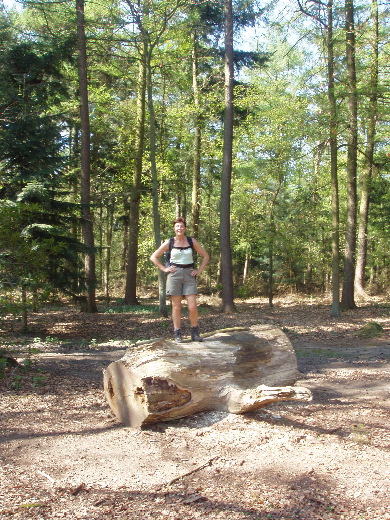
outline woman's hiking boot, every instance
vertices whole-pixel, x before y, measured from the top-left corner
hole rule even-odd
[[[177,343],[182,343],[182,336],[181,329],[175,329],[174,332],[174,338]]]
[[[196,327],[191,327],[191,335],[192,341],[203,342],[203,338],[199,335],[199,329],[196,325]]]

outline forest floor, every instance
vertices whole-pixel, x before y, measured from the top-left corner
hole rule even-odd
[[[390,329],[389,304],[380,299],[360,304],[358,309],[346,312],[338,319],[331,318],[329,301],[314,299],[280,298],[271,309],[266,300],[256,299],[237,302],[237,314],[219,314],[216,300],[200,298],[201,332],[224,328],[265,323],[280,327],[288,337],[296,353],[299,371],[298,385],[309,388],[313,394],[312,402],[280,402],[251,414],[237,415],[220,412],[204,412],[179,420],[158,424],[138,430],[123,426],[112,416],[102,390],[102,370],[112,361],[119,359],[130,344],[140,339],[171,336],[171,320],[157,317],[155,302],[145,300],[137,312],[83,314],[71,306],[30,315],[31,335],[21,336],[8,332],[0,335],[0,343],[21,350],[28,348],[34,362],[32,369],[12,368],[0,381],[1,400],[0,481],[0,519],[49,519],[64,518],[94,520],[142,520],[151,518],[178,520],[206,519],[243,520],[390,520],[390,389],[389,385]],[[384,331],[375,337],[365,338],[360,333],[362,326],[370,322],[380,323]]]

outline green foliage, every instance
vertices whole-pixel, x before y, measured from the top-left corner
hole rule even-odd
[[[78,268],[78,259],[77,254],[84,247],[75,238],[65,231],[64,227],[67,222],[71,222],[71,215],[58,213],[61,206],[56,204],[52,193],[41,185],[29,185],[18,195],[18,202],[0,201],[0,258],[2,269],[2,281],[7,284],[7,280],[12,286],[18,278],[20,284],[49,283],[54,287],[72,290],[76,290],[79,283],[77,272]]]
[[[31,42],[16,42],[6,47],[0,55],[0,103],[3,107],[3,116],[0,121],[0,188],[9,198],[13,197],[26,182],[34,180],[54,183],[56,170],[61,165],[62,159],[60,150],[62,142],[58,114],[53,114],[53,108],[66,93],[65,84],[61,82],[60,63],[68,57],[62,53],[65,49],[53,49]]]
[[[35,357],[40,351],[29,344],[26,348],[13,346],[6,344],[0,348],[0,382],[2,379],[2,385],[16,391],[28,385],[34,388],[40,388],[46,383],[47,375],[36,370],[35,365]],[[19,361],[15,358],[19,357]]]
[[[371,338],[376,337],[382,334],[384,331],[383,327],[380,324],[376,322],[371,322],[367,323],[359,330],[358,335],[363,338]]]
[[[0,121],[0,284],[3,289],[2,302],[3,311],[26,312],[30,306],[36,305],[38,293],[43,297],[55,289],[76,293],[80,290],[80,268],[78,254],[82,249],[81,243],[69,232],[69,227],[76,222],[76,205],[66,202],[63,191],[59,198],[57,192],[63,181],[61,174],[64,162],[63,151],[63,118],[58,110],[59,104],[68,91],[61,72],[61,65],[66,61],[71,61],[72,47],[67,39],[24,39],[10,40],[3,48],[0,57],[0,103],[3,108],[3,116]]]
[[[194,161],[194,125],[197,120],[202,137],[199,240],[211,254],[211,263],[205,274],[210,290],[218,290],[220,183],[223,141],[223,4],[204,2],[179,6],[173,1],[138,3],[129,2],[114,4],[105,1],[86,4],[91,135],[93,216],[99,248],[98,275],[119,297],[123,288],[126,250],[135,156],[138,75],[144,40],[153,46],[151,61],[154,105],[156,114],[158,183],[162,238],[172,236],[172,219],[178,211],[189,218],[191,211],[192,174]],[[272,273],[276,290],[313,291],[328,289],[331,257],[330,170],[328,150],[328,107],[322,31],[307,18],[288,19],[277,13],[277,2],[261,19],[261,41],[252,36],[251,52],[236,47],[234,171],[231,202],[233,263],[236,292],[240,297],[265,293]],[[35,290],[43,299],[56,289],[76,294],[81,290],[80,229],[78,198],[80,173],[79,158],[80,137],[77,98],[77,71],[73,53],[75,46],[74,5],[67,2],[28,2],[21,16],[3,20],[1,31],[2,50],[0,57],[0,198],[0,272],[3,291],[1,302],[4,313],[20,311],[22,287],[29,289],[24,307],[32,308]],[[390,228],[388,112],[388,89],[385,73],[389,56],[384,52],[389,13],[381,6],[381,42],[377,131],[369,214],[367,272],[380,291],[386,288],[389,271],[388,257]],[[371,92],[368,70],[373,60],[371,2],[361,2],[356,14],[359,25],[358,39],[359,179],[364,171],[367,116]],[[340,232],[343,237],[346,222],[345,147],[348,123],[346,116],[344,15],[337,3],[335,13],[335,71],[338,112]],[[147,112],[140,200],[139,251],[139,286],[156,285],[156,271],[148,259],[154,248]],[[260,13],[252,2],[235,2],[236,31],[252,24]],[[199,105],[195,104],[191,62],[194,51],[198,59]],[[141,309],[115,306],[105,312],[137,312]],[[137,16],[143,15],[143,34],[137,24]],[[273,273],[269,272],[271,250],[273,255]]]
[[[105,308],[103,312],[110,314],[124,313],[139,314],[158,314],[159,309],[158,305],[127,305],[118,304]]]

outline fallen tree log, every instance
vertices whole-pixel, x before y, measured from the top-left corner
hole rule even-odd
[[[281,330],[267,326],[255,326],[246,330],[218,333],[200,342],[177,343],[166,339],[158,339],[132,345],[121,359],[110,364],[104,371],[104,391],[109,404],[116,417],[127,426],[138,427],[150,423],[175,419],[201,411],[216,410],[237,413],[248,412],[281,400],[311,400],[311,393],[306,388],[294,387],[298,374],[296,357],[288,338]]]

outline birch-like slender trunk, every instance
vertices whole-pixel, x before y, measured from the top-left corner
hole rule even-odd
[[[152,180],[152,192],[153,214],[153,224],[155,243],[156,249],[161,245],[161,241],[159,203],[159,187],[156,162],[156,134],[155,115],[152,88],[152,82],[151,57],[149,55],[146,61],[147,65],[147,91],[149,114],[149,128],[150,126],[149,139],[150,157]],[[159,291],[159,312],[160,316],[167,317],[168,313],[166,302],[166,289],[165,276],[163,272],[158,269]]]
[[[338,163],[337,144],[337,112],[335,92],[334,65],[333,25],[333,0],[329,0],[328,5],[327,36],[327,63],[328,85],[329,117],[329,139],[330,153],[332,216],[332,300],[331,315],[334,317],[340,317],[340,277],[339,266],[340,262],[339,213]]]
[[[225,0],[225,102],[224,125],[223,169],[222,171],[221,194],[220,233],[221,266],[222,288],[222,312],[235,312],[233,286],[230,223],[231,178],[232,174],[233,121],[233,90],[234,78],[233,55],[233,19],[232,0]]]
[[[367,252],[368,235],[367,228],[369,212],[370,196],[370,185],[374,169],[374,158],[376,127],[376,123],[378,116],[378,64],[379,52],[378,48],[379,34],[378,7],[377,0],[372,0],[372,7],[373,34],[372,41],[372,59],[370,79],[369,109],[367,125],[367,137],[365,155],[365,170],[362,178],[360,204],[358,219],[358,235],[357,256],[355,276],[355,289],[357,295],[364,297],[368,296],[365,290],[365,272]]]
[[[194,116],[194,138],[193,161],[192,192],[192,205],[191,234],[196,238],[198,238],[200,214],[200,204],[199,195],[200,190],[201,142],[200,113],[199,114],[200,107],[199,96],[198,73],[197,43],[195,30],[192,36],[193,43],[192,56],[192,69],[193,91],[195,115]]]
[[[137,305],[137,277],[138,255],[139,227],[140,202],[141,194],[141,183],[143,163],[145,128],[146,98],[146,68],[147,42],[144,40],[142,54],[139,67],[137,103],[136,142],[136,154],[135,165],[132,188],[130,198],[129,238],[127,256],[125,297],[125,303],[129,305]]]
[[[88,97],[87,61],[85,27],[84,10],[84,0],[76,0],[77,26],[78,60],[78,67],[80,99],[81,139],[81,192],[82,220],[83,240],[86,248],[85,259],[85,277],[87,293],[86,295],[87,303],[86,308],[88,312],[97,312],[96,299],[96,279],[94,238],[90,196],[90,131]]]
[[[345,0],[345,6],[346,26],[345,24],[346,44],[347,75],[348,127],[347,160],[347,219],[345,240],[344,271],[343,285],[341,303],[342,308],[347,309],[351,309],[356,308],[354,296],[355,260],[356,250],[357,212],[357,103],[356,80],[355,47],[354,5],[353,0]]]

